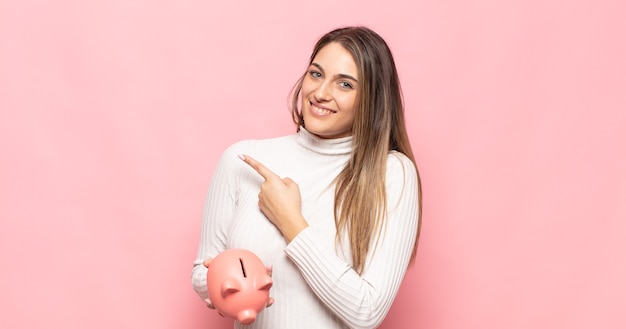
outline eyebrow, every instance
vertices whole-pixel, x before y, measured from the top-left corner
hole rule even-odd
[[[340,78],[352,80],[357,83],[358,83],[358,80],[352,76],[347,74],[338,74],[334,77],[336,78]],[[320,64],[314,62],[309,65],[311,65],[317,67],[323,74],[324,72],[324,70]]]

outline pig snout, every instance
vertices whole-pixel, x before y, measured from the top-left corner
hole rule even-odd
[[[255,321],[257,314],[256,310],[251,309],[247,309],[240,312],[237,316],[238,321],[243,324],[247,325],[250,324]]]

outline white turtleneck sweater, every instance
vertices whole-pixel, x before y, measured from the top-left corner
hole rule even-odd
[[[418,190],[416,170],[410,160],[401,153],[391,152],[388,157],[386,178],[388,215],[376,247],[370,247],[365,269],[361,275],[353,270],[348,238],[343,238],[341,244],[337,244],[334,214],[334,180],[349,159],[352,137],[329,140],[319,138],[302,128],[297,134],[266,140],[249,140],[236,143],[227,149],[222,156],[212,179],[206,200],[199,248],[192,272],[192,285],[202,299],[207,298],[206,276],[207,270],[202,264],[203,260],[214,257],[222,251],[232,248],[248,249],[260,257],[266,266],[273,266],[273,285],[270,292],[276,303],[261,312],[251,325],[242,325],[235,320],[235,328],[264,328],[269,329],[374,328],[380,325],[391,306],[405,274],[415,240],[418,222]],[[302,213],[309,225],[287,245],[278,229],[263,215],[258,206],[258,194],[263,178],[239,158],[239,154],[250,155],[281,177],[290,177],[299,185],[302,199]]]

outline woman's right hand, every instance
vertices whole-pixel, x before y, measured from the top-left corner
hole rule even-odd
[[[261,211],[280,231],[288,243],[303,230],[308,227],[308,224],[301,214],[301,194],[298,184],[288,177],[283,178],[279,176],[266,167],[261,163],[249,156],[245,155],[239,155],[239,157],[259,174],[263,177],[264,181],[260,186],[260,191],[258,195],[259,200],[258,204]]]

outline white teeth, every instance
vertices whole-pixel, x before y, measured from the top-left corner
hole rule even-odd
[[[327,109],[321,108],[320,108],[314,105],[312,105],[312,109],[317,113],[322,115],[329,114],[331,114],[335,112]]]

